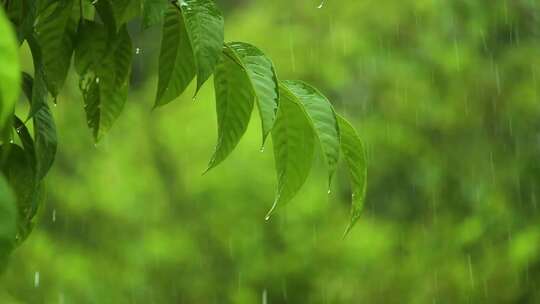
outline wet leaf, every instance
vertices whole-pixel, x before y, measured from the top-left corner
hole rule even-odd
[[[340,131],[341,147],[348,169],[351,181],[352,191],[352,197],[351,216],[349,224],[346,229],[345,235],[350,231],[359,218],[363,209],[367,184],[367,166],[364,147],[362,142],[356,131],[349,122],[339,115],[338,120]]]
[[[169,6],[170,1],[166,0],[143,0],[143,28],[148,28],[152,26],[160,23],[163,19],[166,11]]]
[[[233,51],[238,61],[246,71],[251,85],[255,94],[261,120],[263,137],[263,146],[267,136],[271,131],[275,121],[279,98],[279,91],[277,77],[271,60],[267,57],[257,48],[249,44],[241,42],[226,43],[226,47]]]
[[[190,41],[184,23],[184,19],[180,11],[174,7],[170,7],[167,11],[164,22],[163,29],[163,34],[159,59],[159,74],[157,95],[156,99],[155,106],[160,106],[168,103],[183,93],[186,88],[193,79],[196,73],[195,63]]]
[[[230,48],[225,48],[220,61],[216,68],[214,79],[214,83],[216,100],[216,108],[218,120],[218,141],[215,152],[209,164],[207,171],[216,166],[228,156],[237,145],[247,128],[249,122],[253,107],[255,96],[247,74],[243,67],[238,64],[235,53]]]
[[[73,0],[61,0],[55,5],[51,5],[41,14],[35,27],[36,37],[40,50],[45,78],[49,92],[56,98],[65,81],[70,67],[72,54],[74,48],[73,41],[73,37],[75,29],[75,23],[70,19],[73,7]]]
[[[332,106],[328,99],[312,86],[300,81],[282,81],[284,87],[304,106],[319,141],[328,167],[329,175],[329,184],[336,169],[340,151],[339,132],[336,115]]]
[[[0,173],[0,274],[6,266],[8,256],[15,246],[15,236],[17,233],[17,214],[15,197],[4,176]]]
[[[280,85],[280,103],[276,120],[272,133],[272,138],[274,150],[274,155],[278,181],[277,195],[273,205],[267,215],[267,220],[278,206],[284,204],[291,200],[305,182],[311,168],[313,159],[315,135],[311,124],[303,108],[294,95],[284,87]]]

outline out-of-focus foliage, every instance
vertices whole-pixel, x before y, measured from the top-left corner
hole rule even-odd
[[[540,109],[538,76],[540,72],[540,4],[532,0],[499,1],[477,0],[436,1],[430,0],[326,1],[320,10],[315,0],[222,1],[228,30],[225,36],[259,45],[280,69],[280,78],[301,78],[318,85],[362,134],[368,153],[370,175],[365,213],[345,240],[340,239],[349,210],[350,194],[346,170],[337,170],[333,191],[327,196],[327,174],[323,155],[315,154],[317,166],[298,195],[268,222],[264,221],[275,177],[270,173],[272,152],[252,153],[260,143],[260,131],[254,123],[228,161],[201,177],[215,141],[215,119],[205,114],[214,108],[212,87],[202,88],[195,104],[189,96],[149,114],[148,110],[157,78],[151,59],[158,55],[159,45],[151,31],[134,41],[134,48],[141,47],[133,68],[134,87],[117,127],[94,149],[90,133],[81,128],[85,120],[75,79],[68,79],[67,92],[59,96],[60,106],[52,109],[58,119],[59,141],[63,143],[50,174],[48,201],[37,229],[13,255],[1,285],[0,298],[6,303],[538,303],[540,299],[540,235],[538,201],[540,194]]]

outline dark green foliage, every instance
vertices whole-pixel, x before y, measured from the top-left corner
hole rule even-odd
[[[224,18],[213,0],[113,0],[86,1],[64,0],[25,0],[12,2],[0,12],[0,66],[7,67],[0,72],[0,128],[2,132],[2,172],[16,199],[18,228],[17,236],[20,241],[31,231],[33,219],[43,200],[43,180],[54,162],[57,146],[56,127],[47,100],[50,93],[56,100],[68,75],[73,57],[74,67],[79,76],[87,122],[95,140],[99,141],[113,125],[125,106],[130,82],[131,68],[134,51],[127,23],[142,15],[142,29],[163,23],[157,91],[155,107],[165,105],[181,95],[196,76],[195,96],[213,73],[218,121],[218,142],[208,170],[225,160],[238,144],[248,126],[253,108],[256,102],[262,125],[262,143],[272,133],[278,181],[277,197],[269,215],[275,207],[291,200],[305,182],[310,170],[317,138],[328,167],[330,181],[336,169],[341,145],[353,179],[353,224],[361,210],[365,188],[365,162],[362,145],[352,127],[342,118],[337,119],[331,104],[318,90],[300,81],[279,81],[272,61],[254,46],[242,42],[224,43]],[[21,85],[15,32],[20,43],[26,41],[31,51],[34,63],[34,75],[23,73]],[[14,106],[20,92],[21,86],[30,104],[26,122],[14,117]],[[10,250],[4,243],[14,218],[3,216],[0,225],[1,254]],[[0,181],[2,208],[9,210],[11,198],[3,176]],[[18,136],[18,144],[13,141],[13,129]],[[32,136],[26,124],[32,122]],[[345,130],[340,138],[340,127]]]

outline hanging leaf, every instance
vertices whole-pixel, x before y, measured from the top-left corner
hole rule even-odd
[[[15,237],[17,233],[17,214],[15,197],[6,180],[2,173],[0,175],[0,273],[4,270],[6,265],[8,256],[15,246]]]
[[[219,60],[224,40],[224,22],[222,14],[215,4],[213,0],[181,0],[180,6],[185,22],[185,26],[192,46],[197,74],[197,86],[196,93],[198,91],[213,72],[215,67]]]
[[[19,94],[21,78],[18,53],[18,46],[14,31],[2,8],[0,6],[0,92],[0,131],[1,135],[0,138],[4,139],[4,135],[11,127],[11,117]]]
[[[35,150],[37,162],[37,168],[36,172],[38,179],[43,179],[53,164],[55,158],[57,147],[57,141],[56,128],[53,117],[47,104],[36,113],[33,120],[34,124]]]
[[[8,182],[15,195],[17,204],[18,216],[17,221],[18,225],[16,241],[21,243],[28,235],[34,226],[33,219],[44,200],[44,190],[41,182],[37,181],[35,168],[33,166],[32,155],[30,151],[24,150],[20,147],[14,144],[1,145],[2,152],[7,152],[7,160],[2,166],[1,170]]]
[[[218,142],[213,156],[208,166],[207,171],[218,165],[221,162],[230,154],[237,145],[247,129],[253,107],[255,96],[247,74],[243,67],[238,64],[238,59],[231,49],[225,48],[220,61],[216,68],[214,79],[214,83],[216,100],[216,106],[218,121]]]
[[[34,79],[28,75],[27,76],[23,75],[23,88],[30,102],[30,110],[27,119],[28,120],[34,116],[41,108],[47,105],[47,101],[48,93],[44,70],[43,62],[41,54],[42,54],[39,44],[33,35],[27,37],[28,44],[32,53],[34,68]]]
[[[360,138],[355,130],[350,123],[340,116],[338,116],[338,121],[340,130],[341,144],[341,148],[347,165],[351,180],[352,190],[352,198],[351,217],[345,232],[345,236],[350,231],[360,216],[363,208],[366,191],[367,179],[367,166],[364,147]]]
[[[246,72],[256,97],[257,102],[262,125],[263,141],[263,147],[266,138],[273,126],[275,121],[279,98],[279,91],[277,77],[271,60],[267,57],[257,48],[249,44],[241,42],[226,43],[226,47],[234,52],[238,61],[242,66]]]
[[[276,207],[289,201],[293,198],[304,183],[310,171],[312,164],[314,149],[314,133],[310,122],[302,106],[290,92],[282,86],[280,86],[280,103],[276,120],[272,133],[275,163],[278,180],[277,196],[272,207],[268,213],[266,219],[268,219],[274,211]]]
[[[329,175],[329,184],[336,169],[340,151],[339,132],[336,115],[332,106],[326,97],[321,94],[318,90],[303,82],[299,81],[282,81],[284,88],[290,92],[304,107],[308,115],[319,140],[328,167]]]
[[[184,24],[184,20],[180,11],[176,8],[171,6],[167,11],[163,27],[163,34],[159,59],[159,74],[157,95],[155,105],[156,107],[168,103],[182,94],[194,77],[196,72],[192,47]]]
[[[143,0],[143,15],[142,19],[143,28],[148,28],[152,26],[160,23],[163,19],[166,11],[169,6],[169,0]]]
[[[37,39],[40,49],[47,87],[50,92],[55,98],[66,79],[69,69],[74,46],[73,45],[73,38],[76,25],[74,21],[70,19],[73,8],[73,0],[60,0],[55,5],[51,5],[41,14],[35,27],[35,31],[37,35]]]
[[[141,12],[141,0],[100,0],[93,2],[96,10],[104,24],[108,27],[111,32],[117,32],[124,25],[128,22],[137,17]]]
[[[92,129],[95,140],[97,141],[108,131],[123,109],[127,96],[131,69],[132,51],[132,43],[125,26],[117,33],[107,33],[105,28],[97,23],[85,22],[81,31],[80,40],[76,52],[76,69],[81,75],[80,87],[83,93],[88,126]],[[96,37],[110,37],[110,39],[95,41],[95,45],[91,47],[95,52],[83,48],[89,46]],[[93,27],[93,29],[86,28]]]

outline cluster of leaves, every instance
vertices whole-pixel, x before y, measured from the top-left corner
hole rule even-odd
[[[126,101],[130,80],[133,49],[127,23],[140,16],[143,29],[159,24],[163,24],[157,91],[155,107],[163,106],[181,95],[196,77],[196,94],[213,74],[218,120],[218,143],[207,170],[219,165],[234,149],[247,129],[251,114],[256,102],[262,123],[262,145],[271,133],[278,179],[277,196],[268,218],[277,206],[283,205],[293,198],[305,181],[311,168],[315,145],[320,146],[327,164],[330,183],[342,152],[350,172],[353,190],[352,216],[347,231],[352,227],[362,209],[366,180],[366,166],[362,143],[352,126],[342,117],[336,114],[330,102],[316,89],[302,81],[283,81],[278,79],[272,61],[254,46],[241,42],[224,43],[224,21],[221,13],[212,0],[92,0],[3,0],[3,7],[0,11],[0,104],[1,155],[0,196],[0,245],[5,255],[32,230],[33,220],[44,196],[43,181],[54,160],[57,144],[55,124],[47,101],[50,94],[55,102],[68,74],[72,62],[80,78],[80,84],[88,126],[97,142],[109,130],[122,111]],[[18,48],[25,40],[31,50],[34,66],[34,75],[21,73],[17,58]],[[29,102],[29,112],[24,120],[14,115],[14,107],[19,97],[20,86]]]

